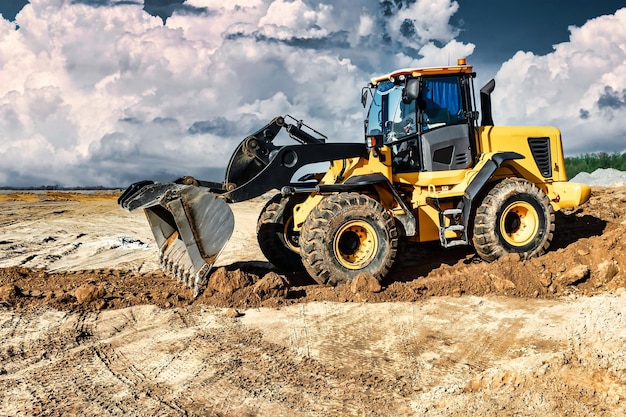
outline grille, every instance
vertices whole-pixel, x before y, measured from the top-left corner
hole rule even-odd
[[[529,146],[534,160],[541,174],[546,178],[552,177],[552,169],[550,147],[550,139],[546,137],[540,138],[528,138]]]
[[[464,165],[468,164],[469,160],[469,154],[467,153],[460,153],[456,155],[455,156],[455,163],[458,165]]]

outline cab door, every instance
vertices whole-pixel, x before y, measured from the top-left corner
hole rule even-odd
[[[436,76],[422,77],[419,94],[417,100],[419,143],[421,150],[421,171],[441,171],[465,169],[473,165],[473,147],[474,127],[471,96],[468,92],[469,81],[466,77],[457,75]]]

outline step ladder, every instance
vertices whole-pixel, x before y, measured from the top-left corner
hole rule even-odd
[[[439,210],[439,236],[441,245],[446,248],[469,244],[468,234],[464,224],[463,211],[461,208],[454,208],[450,209]],[[447,237],[446,232],[455,232],[456,237]]]

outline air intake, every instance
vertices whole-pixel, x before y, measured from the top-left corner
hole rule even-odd
[[[528,138],[528,141],[531,152],[535,162],[539,170],[543,177],[547,178],[552,177],[552,169],[550,147],[550,139],[546,137],[540,138]]]

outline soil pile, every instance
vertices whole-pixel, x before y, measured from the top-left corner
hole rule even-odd
[[[50,270],[20,266],[6,267],[0,270],[0,285],[14,287],[13,296],[4,297],[3,302],[17,308],[45,305],[63,309],[87,309],[122,308],[149,303],[166,308],[198,304],[238,308],[275,307],[310,301],[368,302],[415,301],[432,296],[501,295],[529,298],[554,298],[573,293],[590,295],[625,287],[626,276],[622,271],[626,263],[626,242],[622,239],[626,222],[626,188],[595,188],[590,201],[582,207],[563,213],[557,213],[557,227],[550,251],[542,257],[522,261],[517,255],[510,255],[492,263],[483,262],[468,248],[445,250],[434,244],[411,245],[407,247],[382,285],[367,285],[367,277],[359,277],[359,281],[331,287],[318,286],[305,274],[278,275],[260,254],[253,235],[244,245],[256,247],[257,261],[239,262],[217,267],[211,276],[206,291],[194,301],[190,290],[156,269],[143,273],[140,268],[126,269],[122,267],[85,270]],[[154,251],[130,247],[125,252],[138,252],[147,257],[156,257]],[[120,238],[120,241],[134,241],[137,248],[150,247],[139,239]],[[83,296],[85,285],[99,289],[94,294]],[[49,243],[62,239],[48,236]],[[65,196],[71,201],[77,196]]]

